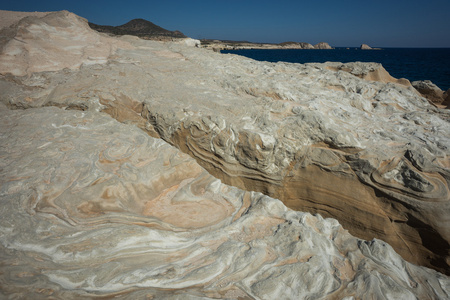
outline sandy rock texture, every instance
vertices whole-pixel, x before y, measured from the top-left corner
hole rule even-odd
[[[57,63],[55,69],[45,69],[46,61],[30,60],[26,70],[46,70],[18,77],[10,68],[11,52],[2,50],[0,57],[0,100],[2,107],[1,201],[6,204],[2,209],[2,252],[4,268],[17,270],[2,279],[9,284],[17,282],[6,294],[25,293],[45,282],[42,292],[73,296],[128,292],[141,298],[146,293],[158,296],[187,289],[192,297],[273,299],[277,298],[387,298],[448,298],[448,278],[431,270],[409,264],[404,260],[449,273],[449,179],[450,113],[429,104],[407,81],[394,79],[377,63],[296,64],[259,62],[233,55],[224,55],[191,46],[189,42],[163,43],[126,36],[117,39],[109,38],[102,47],[115,50],[98,63],[80,63],[69,68]],[[67,12],[59,12],[51,17],[61,20],[54,24],[43,23],[51,14],[29,23],[29,27],[41,26],[73,39],[73,31],[64,31],[67,26],[75,28],[85,21]],[[37,40],[58,46],[51,37],[38,30],[24,39],[31,46]],[[336,218],[351,234],[372,242],[357,239],[345,232],[338,223],[309,213]],[[196,162],[167,145],[162,139],[195,158]],[[104,273],[96,273],[92,266],[105,266]],[[26,265],[34,265],[35,271],[26,272]],[[294,212],[285,206],[310,213]]]
[[[379,240],[365,241],[353,237],[334,220],[290,210],[279,201],[259,193],[243,191],[223,184],[198,165],[195,160],[160,139],[153,138],[134,126],[120,123],[104,114],[93,111],[65,110],[53,107],[9,110],[2,105],[0,109],[0,198],[1,204],[0,233],[0,297],[8,299],[71,299],[107,297],[118,299],[309,299],[350,298],[355,299],[444,299],[450,297],[450,279],[438,272],[405,262],[389,245]]]

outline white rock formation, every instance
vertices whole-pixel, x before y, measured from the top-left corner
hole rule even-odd
[[[324,42],[321,42],[319,43],[315,45],[314,44],[314,49],[333,49],[328,43]]]
[[[287,209],[281,202],[258,193],[244,191],[224,185],[210,175],[191,158],[159,139],[153,139],[134,126],[122,124],[99,112],[66,111],[56,108],[39,108],[11,111],[1,106],[0,133],[1,154],[0,159],[1,198],[0,243],[2,297],[27,299],[46,298],[64,299],[100,297],[178,299],[201,297],[207,298],[298,299],[312,298],[317,299],[354,297],[358,299],[381,298],[395,299],[432,298],[444,299],[450,296],[450,280],[442,274],[407,263],[387,244],[378,240],[367,242],[353,237],[341,227],[337,221]]]
[[[115,49],[95,64],[56,64],[48,70],[45,60],[18,60],[18,74],[11,67],[11,52],[2,50],[0,57],[0,186],[1,216],[0,220],[1,296],[12,298],[81,298],[105,297],[175,299],[197,298],[312,299],[446,299],[450,297],[450,280],[444,274],[408,263],[380,238],[388,242],[407,260],[448,272],[449,230],[449,113],[430,105],[406,80],[395,80],[378,64],[296,64],[259,62],[232,55],[223,55],[178,43],[164,43],[129,37],[103,39],[105,49]],[[45,43],[33,43],[50,33],[57,38],[48,40],[57,53],[59,41],[63,52],[68,50],[63,40],[74,39],[79,25],[81,37],[91,36],[82,19],[63,11],[43,18],[23,20],[11,28],[8,44],[16,37],[14,30],[21,28],[47,28],[22,36],[29,46],[28,53],[46,48]],[[281,199],[287,206],[338,218],[347,230],[370,241],[359,240],[342,228],[336,220],[291,210],[281,202],[258,191]],[[215,178],[242,188],[229,187]],[[165,140],[197,160],[168,145]],[[79,63],[84,56],[74,56]]]
[[[2,74],[7,73],[18,76],[29,75],[34,72],[53,71],[60,70],[64,68],[74,69],[78,68],[83,64],[93,64],[106,63],[109,56],[114,54],[118,47],[127,48],[132,47],[126,43],[101,35],[90,29],[85,19],[65,11],[48,13],[41,17],[32,15],[20,20],[15,26],[4,27],[0,32],[2,38],[0,68]],[[2,15],[9,15],[4,10]]]

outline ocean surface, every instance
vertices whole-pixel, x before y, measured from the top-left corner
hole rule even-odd
[[[232,53],[248,57],[256,60],[263,61],[276,62],[281,61],[295,63],[302,63],[317,62],[322,63],[327,61],[350,62],[358,61],[365,62],[376,62],[381,63],[386,70],[395,78],[405,78],[411,81],[422,80],[430,80],[435,84],[445,91],[450,88],[450,48],[384,48],[381,50],[361,50],[357,48],[338,48],[330,50],[315,50],[287,49],[265,50],[261,49],[249,50],[223,50],[222,53]]]

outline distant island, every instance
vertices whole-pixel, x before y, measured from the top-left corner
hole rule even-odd
[[[380,48],[373,48],[366,44],[362,44],[360,47],[361,50],[383,50]]]

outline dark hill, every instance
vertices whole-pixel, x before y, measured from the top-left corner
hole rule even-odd
[[[127,23],[119,26],[98,25],[93,23],[89,22],[89,26],[93,29],[100,32],[117,35],[132,35],[147,39],[155,39],[178,38],[185,38],[185,35],[179,31],[170,31],[159,26],[149,21],[142,19],[133,19]]]

